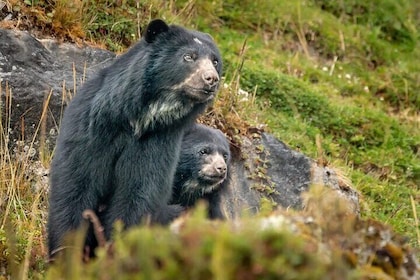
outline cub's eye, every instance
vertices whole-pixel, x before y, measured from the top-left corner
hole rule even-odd
[[[195,55],[189,54],[185,54],[184,56],[184,60],[188,62],[193,62],[195,57],[193,56]]]
[[[228,159],[228,154],[223,154],[223,157],[226,162]]]
[[[202,149],[198,152],[202,155],[207,155],[209,152],[209,150],[205,148],[203,149]]]
[[[218,60],[213,60],[213,63],[214,67],[217,67],[218,63],[219,63]]]

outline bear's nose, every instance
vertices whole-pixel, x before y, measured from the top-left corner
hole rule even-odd
[[[219,80],[219,76],[217,72],[215,71],[209,70],[205,72],[204,72],[202,77],[206,85],[213,87],[218,84]]]
[[[216,166],[216,169],[219,175],[224,175],[226,173],[227,169],[227,168],[226,164],[222,163],[224,164],[220,164]]]

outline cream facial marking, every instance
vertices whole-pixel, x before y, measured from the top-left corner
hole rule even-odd
[[[196,71],[192,73],[181,83],[175,86],[174,85],[174,89],[178,89],[181,88],[186,85],[189,85],[193,79],[199,77],[197,73],[206,71],[213,70],[215,71],[214,67],[211,61],[207,58],[208,59],[203,59],[199,61],[199,65],[197,67]]]
[[[197,43],[201,45],[203,44],[202,41],[201,41],[197,38],[195,37],[193,40]]]

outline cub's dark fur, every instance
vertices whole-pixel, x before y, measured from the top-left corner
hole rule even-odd
[[[197,124],[185,133],[182,144],[181,153],[175,176],[172,203],[181,204],[182,206],[189,207],[195,204],[197,200],[202,199],[206,200],[209,205],[209,218],[225,218],[220,208],[220,191],[229,181],[229,167],[231,154],[230,153],[229,144],[223,133],[219,130],[202,125]]]
[[[48,243],[50,256],[60,249],[64,234],[81,226],[83,212],[86,208],[98,212],[100,205],[106,205],[106,209],[100,214],[106,235],[109,239],[113,222],[119,219],[128,227],[138,223],[148,215],[154,222],[166,223],[178,215],[182,207],[168,205],[171,195],[172,186],[184,131],[190,127],[198,116],[214,98],[219,85],[222,68],[222,63],[219,51],[209,35],[174,25],[169,26],[161,20],[154,20],[148,26],[143,38],[126,53],[117,58],[113,64],[99,72],[96,77],[86,82],[73,99],[66,110],[62,122],[54,158],[51,167],[51,183],[48,224]],[[89,237],[86,246],[91,246]]]

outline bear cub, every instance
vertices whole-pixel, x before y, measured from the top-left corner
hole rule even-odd
[[[121,220],[127,228],[137,224],[149,216],[153,222],[164,224],[169,222],[180,214],[182,207],[169,204],[171,197],[174,178],[184,132],[192,126],[197,118],[214,99],[219,86],[222,72],[222,60],[218,49],[212,38],[208,34],[174,25],[167,25],[163,20],[154,20],[149,23],[141,40],[124,54],[116,58],[112,64],[98,72],[96,76],[84,83],[66,109],[61,124],[54,157],[51,164],[50,177],[49,211],[47,228],[49,253],[50,257],[63,249],[63,237],[69,232],[79,228],[83,220],[82,213],[88,208],[100,214],[106,239],[110,238],[114,221]],[[84,247],[91,251],[96,245],[96,241],[89,233]],[[105,211],[100,209],[101,205],[106,205]]]
[[[231,155],[228,141],[223,133],[219,130],[215,129],[200,124],[196,124],[185,133],[182,144],[180,157],[175,175],[173,192],[171,203],[175,204],[179,204],[185,207],[192,207],[198,200],[202,199],[208,202],[209,212],[209,217],[213,219],[217,218],[221,219],[225,219],[220,206],[220,191],[229,183],[229,167]]]

